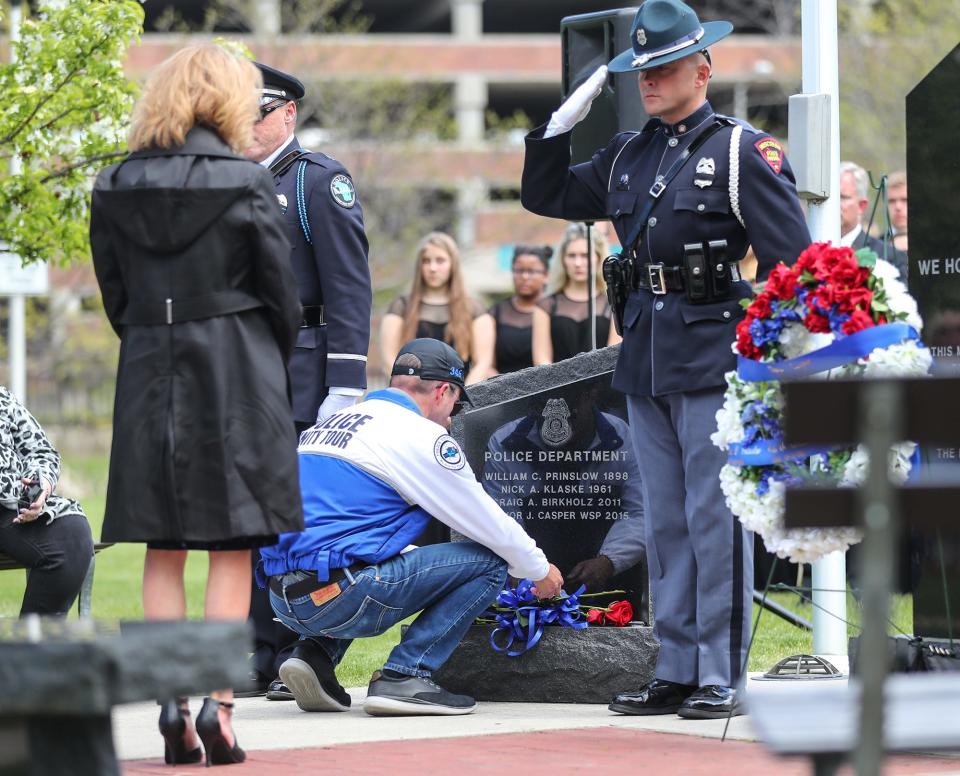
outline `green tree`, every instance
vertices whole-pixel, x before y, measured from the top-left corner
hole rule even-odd
[[[840,0],[839,7],[841,158],[854,160],[878,176],[904,167],[906,151],[905,97],[929,71],[955,46],[960,36],[960,21],[955,0]]]
[[[143,10],[137,0],[72,0],[66,3],[44,4],[38,13],[25,19],[13,48],[16,62],[0,64],[0,92],[5,99],[0,119],[0,243],[28,263],[41,260],[63,263],[89,255],[87,217],[92,173],[123,154],[128,119],[137,88],[124,74],[122,64],[129,46],[138,40],[142,28]],[[14,166],[14,157],[19,158],[20,170]]]

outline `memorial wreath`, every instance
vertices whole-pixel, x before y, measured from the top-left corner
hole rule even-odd
[[[724,405],[717,413],[718,429],[710,439],[729,456],[720,476],[727,504],[747,529],[760,533],[768,550],[797,564],[812,562],[829,553],[847,548],[861,539],[857,529],[783,529],[785,486],[807,480],[853,487],[865,479],[868,460],[864,447],[839,449],[786,447],[783,443],[781,380],[805,378],[921,376],[928,372],[932,358],[918,338],[922,323],[915,304],[894,267],[871,252],[817,242],[805,250],[794,265],[777,264],[753,300],[744,300],[747,315],[738,325],[734,352],[738,354],[737,370],[728,373]],[[890,449],[889,468],[896,482],[906,481],[916,445],[907,441]]]

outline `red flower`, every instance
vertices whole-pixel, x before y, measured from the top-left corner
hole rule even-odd
[[[854,255],[845,255],[838,258],[831,271],[829,280],[836,285],[851,287],[862,286],[869,275],[869,270],[859,266]]]
[[[829,319],[825,316],[815,312],[809,312],[804,318],[803,322],[807,329],[813,333],[830,333]]]
[[[764,355],[763,351],[755,345],[749,331],[749,325],[753,318],[749,317],[740,321],[737,327],[737,350],[739,354],[746,358],[759,361]]]
[[[844,312],[852,312],[856,309],[868,311],[873,297],[873,293],[870,289],[860,286],[854,288],[837,290],[834,295],[840,310]]]
[[[599,609],[589,609],[586,613],[587,622],[592,625],[602,625],[604,612]]]
[[[857,309],[851,315],[847,321],[843,323],[841,328],[844,334],[852,334],[861,330],[875,326],[871,316],[867,312]]]
[[[793,299],[796,295],[796,288],[799,275],[794,269],[780,263],[771,271],[764,285],[764,292],[769,294],[774,298],[782,300]]]
[[[753,300],[747,309],[747,317],[764,319],[771,317],[772,312],[771,305],[771,297],[769,293],[765,291],[757,295]]]
[[[612,624],[619,626],[624,626],[632,620],[634,615],[632,605],[627,601],[620,601],[612,603],[609,608],[611,610],[605,613],[605,619]]]

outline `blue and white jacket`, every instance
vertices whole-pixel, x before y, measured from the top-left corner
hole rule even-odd
[[[301,435],[298,451],[305,531],[282,534],[277,545],[262,548],[257,577],[262,586],[267,577],[295,570],[315,571],[321,581],[329,579],[331,569],[347,567],[357,562],[374,564],[396,556],[421,533],[431,515],[465,536],[491,549],[507,562],[511,576],[539,580],[548,574],[548,559],[526,532],[483,491],[457,442],[440,425],[424,417],[413,400],[399,389],[385,389],[370,394],[366,400],[313,426]]]

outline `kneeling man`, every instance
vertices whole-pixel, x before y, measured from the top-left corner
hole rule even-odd
[[[456,441],[447,433],[451,418],[468,400],[464,385],[465,365],[454,349],[436,339],[418,339],[406,344],[396,359],[389,388],[371,393],[363,402],[330,417],[302,433],[298,453],[306,530],[281,536],[278,545],[261,549],[262,563],[257,577],[269,579],[271,605],[281,622],[302,636],[297,651],[280,666],[280,676],[304,711],[347,710],[351,699],[336,680],[333,669],[353,639],[378,635],[405,618],[421,611],[370,683],[363,709],[372,715],[465,714],[476,708],[474,698],[446,691],[430,679],[457,646],[475,617],[490,605],[504,586],[506,575],[536,580],[536,595],[549,598],[561,592],[562,577],[531,538],[482,490]],[[404,551],[433,516],[473,541],[438,544]]]

